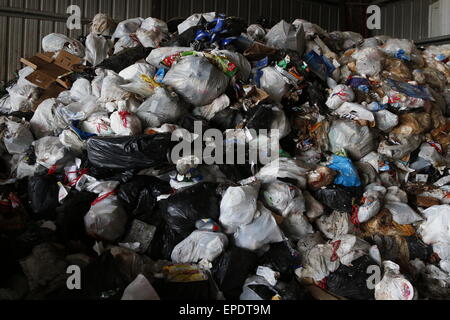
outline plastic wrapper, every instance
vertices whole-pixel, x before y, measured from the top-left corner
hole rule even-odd
[[[173,66],[164,79],[164,84],[173,87],[177,93],[187,101],[187,102],[196,106],[204,106],[210,104],[218,97],[225,92],[229,82],[229,78],[222,72],[214,66],[205,58],[191,56],[185,58],[180,62]]]
[[[150,168],[155,166],[168,163],[168,156],[174,144],[171,140],[170,134],[158,134],[149,136],[123,137],[104,138],[100,137],[90,138],[87,143],[88,158],[92,165],[98,168],[125,170]]]
[[[226,235],[218,233],[203,231],[194,231],[190,236],[176,246],[173,251],[171,257],[173,262],[178,263],[195,263],[201,260],[214,261],[219,256],[220,256],[225,249],[228,243],[228,239]]]

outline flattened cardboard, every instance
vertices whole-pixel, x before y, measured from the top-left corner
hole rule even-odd
[[[32,67],[35,71],[26,78],[26,79],[40,88],[46,90],[48,89],[56,82],[65,88],[70,90],[71,84],[68,82],[61,79],[77,69],[77,65],[81,63],[81,59],[63,50],[62,50],[54,60],[53,57],[53,53],[39,53],[35,56],[30,58],[22,58],[21,62],[26,65]]]

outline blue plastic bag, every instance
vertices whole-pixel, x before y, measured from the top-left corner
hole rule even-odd
[[[408,83],[394,80],[392,79],[387,79],[387,82],[389,86],[398,92],[402,93],[410,97],[412,97],[425,100],[432,100],[432,97],[430,93],[426,87],[412,85]]]
[[[334,155],[332,162],[328,167],[338,172],[339,173],[333,182],[337,185],[342,185],[346,187],[357,187],[361,186],[361,181],[355,168],[351,160],[351,159],[345,157]]]

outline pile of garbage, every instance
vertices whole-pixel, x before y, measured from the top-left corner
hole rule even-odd
[[[450,45],[417,48],[412,41],[381,36],[366,39],[354,32],[328,32],[305,20],[282,21],[270,28],[214,13],[195,14],[180,24],[151,18],[136,18],[117,23],[102,13],[93,18],[90,34],[77,40],[53,32],[42,39],[43,53],[21,59],[25,66],[0,99],[0,254],[0,299],[15,299],[234,300],[369,299],[383,300],[450,299]],[[206,148],[222,137],[225,150],[239,150],[231,162],[212,163],[184,151],[176,161],[172,155],[181,142]],[[255,151],[264,153],[260,141],[275,140],[278,151],[270,161],[255,161],[249,154]],[[207,135],[210,129],[219,130],[219,138]],[[224,151],[216,148],[211,157],[220,157]]]

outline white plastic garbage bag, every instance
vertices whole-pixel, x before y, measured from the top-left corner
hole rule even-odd
[[[289,239],[298,240],[302,238],[303,236],[314,233],[314,229],[304,214],[300,212],[293,212],[286,216],[283,220],[280,227]]]
[[[107,192],[100,195],[93,203],[90,210],[84,218],[85,226],[88,234],[97,239],[109,241],[115,241],[124,234],[127,221],[127,215],[125,211],[121,206],[116,194],[112,192]]]
[[[215,55],[222,56],[226,57],[229,61],[233,63],[237,66],[239,70],[237,74],[238,74],[238,77],[244,81],[247,81],[249,78],[251,73],[252,67],[249,61],[241,54],[237,52],[233,52],[228,50],[215,50],[211,52],[211,53]]]
[[[371,47],[362,49],[353,54],[353,58],[356,59],[356,68],[359,74],[369,76],[375,76],[379,74],[383,70],[385,58],[383,52],[377,48]]]
[[[180,119],[187,111],[178,97],[175,93],[170,93],[165,89],[161,87],[157,87],[154,94],[141,104],[136,113],[145,128],[159,127],[166,123],[174,123]]]
[[[178,33],[181,34],[188,30],[189,29],[194,26],[197,26],[202,18],[203,18],[208,22],[209,22],[213,21],[217,13],[213,12],[209,12],[211,13],[198,14],[194,14],[187,18],[185,21],[178,25]]]
[[[78,101],[85,99],[87,96],[91,96],[92,94],[92,86],[90,81],[84,78],[79,78],[81,79],[78,79],[74,82],[70,91],[70,96],[72,100],[77,102]]]
[[[56,110],[59,104],[56,99],[47,99],[40,104],[36,110],[33,117],[30,122],[31,129],[36,138],[39,139],[43,137],[48,136],[54,135],[58,131],[58,127],[55,121],[55,116]]]
[[[156,68],[150,64],[141,62],[138,62],[122,70],[119,74],[120,77],[127,81],[135,81],[139,80],[141,75],[145,75],[149,77],[149,78],[153,78],[155,74],[156,70]]]
[[[171,68],[164,79],[164,84],[173,87],[175,91],[189,103],[195,106],[204,106],[213,102],[218,97],[224,93],[228,86],[229,82],[229,78],[217,68],[210,63],[206,58],[193,56],[187,56]]]
[[[260,79],[261,88],[269,94],[272,100],[276,102],[280,102],[285,94],[289,91],[289,85],[287,80],[273,67],[267,67],[262,70],[263,74]]]
[[[260,41],[264,39],[266,35],[266,32],[264,28],[260,25],[256,24],[251,24],[247,29],[247,33],[254,41],[258,40]]]
[[[355,228],[350,219],[350,214],[343,212],[335,211],[330,215],[324,215],[317,219],[316,224],[319,230],[329,239],[334,239],[347,234],[351,234],[354,232]]]
[[[400,272],[400,267],[396,264],[391,261],[383,261],[384,269],[384,275],[381,281],[375,287],[375,300],[413,300],[414,296],[414,289],[412,285]]]
[[[130,48],[134,48],[139,46],[139,42],[133,38],[128,35],[122,37],[115,43],[114,48],[114,55],[115,55],[121,52],[126,49]]]
[[[99,136],[111,136],[115,134],[111,127],[111,123],[110,116],[105,112],[99,112],[93,114],[84,121],[83,121],[81,125],[81,129],[85,132],[93,134],[97,134]]]
[[[66,159],[67,153],[67,149],[61,143],[58,137],[45,137],[35,141],[32,144],[35,150],[36,162],[41,165],[50,170],[54,165],[58,164]]]
[[[109,52],[113,46],[113,43],[109,40],[102,36],[99,36],[91,33],[87,36],[86,41],[86,54],[85,59],[94,66],[98,65],[105,60],[109,56]]]
[[[263,196],[268,208],[281,215],[285,217],[289,216],[292,213],[303,213],[306,211],[305,200],[303,197],[301,190],[297,187],[281,181],[277,181],[266,185],[263,188]]]
[[[99,109],[99,105],[97,102],[97,98],[93,96],[85,96],[83,99],[77,102],[74,102],[66,106],[61,105],[57,107],[56,114],[62,119],[69,125],[73,121],[81,121],[87,119],[88,117]]]
[[[24,122],[17,122],[6,118],[6,130],[3,137],[3,142],[9,154],[22,154],[26,152],[30,147],[34,140],[34,138],[29,128],[29,124]]]
[[[240,226],[234,235],[235,243],[238,247],[254,251],[259,249],[268,244],[273,243],[277,243],[283,241],[283,236],[271,212],[260,203],[259,202],[257,212],[253,221],[249,224]]]
[[[339,259],[341,264],[352,267],[352,262],[363,256],[368,254],[371,247],[369,243],[353,235],[346,234],[338,237],[331,242],[335,253]]]
[[[113,35],[112,36],[113,39],[120,38],[127,36],[136,32],[139,28],[144,20],[143,18],[134,18],[132,19],[124,20],[118,24],[116,29]]]
[[[82,156],[83,150],[87,149],[86,148],[86,144],[85,141],[81,140],[77,134],[72,130],[64,130],[60,135],[59,137],[61,144],[65,146],[68,150],[72,151],[75,155],[80,156]]]
[[[351,157],[355,160],[359,160],[376,148],[374,136],[369,127],[359,125],[355,122],[346,120],[337,120],[332,123],[328,136],[330,142],[331,150],[333,153],[341,151],[342,149],[346,150]]]
[[[194,115],[197,115],[209,121],[213,119],[216,114],[224,110],[230,106],[231,102],[229,97],[225,94],[223,94],[212,102],[212,103],[206,106],[200,107],[195,108],[193,112]]]
[[[296,51],[301,55],[304,53],[305,38],[305,34],[302,27],[297,28],[293,25],[283,20],[277,24],[269,31],[265,37],[268,46],[273,47],[279,49],[288,49]]]
[[[148,47],[153,48],[159,47],[162,41],[167,38],[169,32],[167,24],[165,22],[155,18],[148,18],[143,21],[140,28],[136,31],[136,35],[139,40],[144,47]]]
[[[405,203],[399,202],[388,202],[385,204],[385,208],[389,209],[393,217],[394,221],[398,223],[403,225],[412,224],[423,220],[421,216],[418,214],[410,207]]]
[[[125,110],[120,110],[122,111],[117,111],[112,114],[110,118],[111,128],[116,135],[123,136],[128,136],[137,135],[142,133],[142,126],[141,122],[137,116]]]
[[[39,90],[36,86],[32,85],[25,85],[21,86],[15,85],[11,88],[7,89],[9,96],[10,112],[15,112],[19,111],[26,112],[30,112],[33,108],[34,104],[38,101]]]
[[[276,181],[279,178],[289,178],[293,179],[297,181],[297,186],[301,189],[305,189],[307,184],[306,174],[309,170],[308,167],[301,162],[297,160],[285,158],[278,158],[265,166],[257,173],[256,178],[263,183],[268,183]]]
[[[79,41],[71,39],[65,35],[56,33],[52,33],[45,36],[42,40],[42,50],[45,52],[53,52],[55,53],[64,50],[80,58],[84,58],[85,54],[85,48]]]
[[[293,23],[294,26],[298,29],[302,27],[303,27],[305,34],[307,37],[311,37],[315,35],[322,35],[326,33],[326,31],[321,28],[321,27],[317,25],[302,19],[296,19]]]
[[[335,110],[339,108],[343,103],[347,102],[351,102],[354,100],[355,96],[353,90],[349,87],[345,85],[337,85],[333,90],[331,94],[326,103],[329,108],[333,110]]]
[[[229,187],[226,191],[222,199],[220,207],[220,222],[225,229],[225,232],[229,234],[235,233],[240,226],[246,225],[252,222],[256,213],[258,205],[257,200],[260,187],[260,183],[254,183],[254,184],[238,187]]]
[[[303,258],[304,266],[296,270],[295,273],[298,279],[308,278],[312,278],[316,281],[321,281],[339,268],[340,264],[339,260],[334,257],[335,253],[332,244],[318,244],[307,252],[305,257]]]
[[[389,132],[398,125],[399,121],[398,116],[395,114],[387,110],[381,110],[379,111],[374,113],[375,118],[377,127],[382,131],[387,133]]]
[[[450,205],[440,205],[431,207],[423,211],[422,213],[426,221],[418,228],[418,232],[426,244],[430,244],[445,243],[450,244]]]
[[[126,301],[156,301],[161,299],[153,287],[147,279],[143,274],[139,274],[135,280],[126,288],[121,299],[121,300]]]
[[[113,20],[106,14],[102,13],[98,13],[98,14],[94,16],[91,27],[91,32],[94,34],[99,35],[110,36],[114,32],[115,24]]]
[[[108,71],[107,76],[103,79],[102,83],[101,96],[99,101],[104,103],[109,102],[113,102],[123,100],[125,100],[130,94],[119,86],[126,84],[126,81],[118,75],[112,71]]]
[[[176,263],[196,263],[202,260],[205,260],[211,262],[215,260],[225,249],[228,243],[228,239],[227,236],[221,233],[217,233],[205,231],[194,231],[190,236],[176,246],[173,250],[171,256],[171,260]]]
[[[345,118],[353,120],[363,120],[368,121],[371,123],[375,123],[375,118],[373,113],[361,105],[360,104],[345,102],[334,112],[338,115],[343,118]]]

